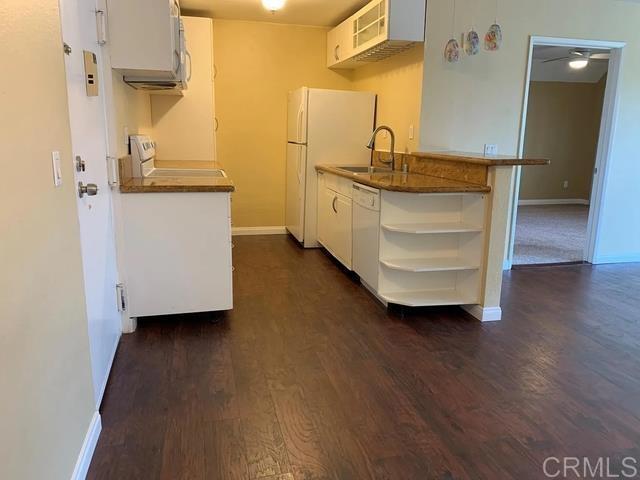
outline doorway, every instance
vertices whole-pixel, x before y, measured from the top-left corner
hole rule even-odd
[[[511,229],[505,268],[510,268],[514,265],[529,265],[592,262],[597,245],[602,191],[614,124],[621,54],[624,43],[531,37],[519,150],[522,157],[550,158],[552,164],[546,167],[518,167],[513,188]]]

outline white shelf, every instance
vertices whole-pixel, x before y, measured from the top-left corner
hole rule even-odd
[[[458,305],[477,304],[477,299],[466,297],[458,291],[453,289],[447,289],[443,290],[413,291],[406,292],[388,293],[379,294],[381,298],[390,303],[413,307],[435,306],[448,305]]]
[[[396,259],[380,260],[383,265],[391,269],[415,273],[424,272],[454,271],[475,270],[479,269],[479,265],[462,258],[452,257],[444,258],[423,258],[401,259]]]
[[[462,222],[442,222],[438,223],[414,223],[392,224],[383,224],[382,229],[392,232],[415,234],[433,234],[456,233],[479,232],[483,231],[482,227]]]

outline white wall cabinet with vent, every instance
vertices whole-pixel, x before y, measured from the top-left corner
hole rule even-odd
[[[171,78],[175,76],[180,63],[179,29],[180,7],[178,0],[107,0],[108,34],[112,68],[119,70],[125,75],[142,77],[151,76],[159,78]]]
[[[425,34],[426,6],[426,0],[374,0],[368,4],[328,33],[327,38],[327,65],[331,68],[356,68],[371,62],[378,61],[405,50],[417,43],[424,42]]]

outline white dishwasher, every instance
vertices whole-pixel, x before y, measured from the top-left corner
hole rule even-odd
[[[353,269],[360,277],[361,281],[377,292],[378,284],[379,252],[380,200],[380,191],[364,185],[353,183]]]

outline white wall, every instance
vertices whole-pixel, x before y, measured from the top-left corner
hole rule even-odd
[[[534,2],[527,0],[501,1],[498,19],[503,28],[504,42],[501,50],[493,53],[481,52],[478,56],[463,58],[459,64],[447,64],[443,59],[443,49],[451,34],[452,1],[448,0],[430,0],[428,7],[421,123],[421,150],[436,146],[453,149],[481,152],[485,143],[497,143],[501,154],[517,154],[524,91],[529,35],[591,39],[627,42],[623,57],[619,109],[613,149],[605,185],[601,235],[596,251],[596,261],[640,260],[640,190],[637,185],[640,174],[640,74],[640,4],[634,2],[597,0],[538,0]],[[473,0],[458,0],[457,35],[471,25],[474,10],[478,28],[485,31],[494,20],[493,2],[484,1],[481,9]]]

